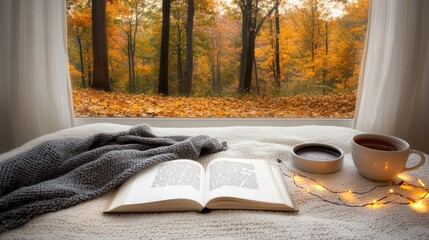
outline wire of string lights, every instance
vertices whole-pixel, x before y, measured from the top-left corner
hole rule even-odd
[[[280,158],[276,161],[284,166],[281,170],[282,174],[292,179],[294,185],[304,190],[309,194],[318,198],[323,201],[328,203],[352,208],[361,207],[392,204],[400,205],[417,204],[424,204],[423,200],[429,193],[429,189],[426,188],[424,183],[419,178],[417,181],[418,185],[403,180],[397,181],[393,181],[388,184],[381,184],[363,191],[347,190],[334,190],[322,184],[317,180],[294,171],[285,164]],[[378,197],[370,202],[366,202],[357,204],[352,204],[342,198],[340,194],[349,193],[347,194],[366,195],[371,193],[380,188],[384,188],[388,189],[384,195]],[[334,201],[327,198],[322,194],[310,190],[303,185],[301,185],[297,182],[297,178],[302,178],[314,183],[320,189],[324,189],[332,194],[337,195],[337,201]],[[403,186],[407,186],[413,189],[421,191],[421,195],[417,198],[405,195],[395,190]],[[399,197],[400,201],[388,200],[390,195],[395,195]],[[289,174],[284,171],[284,168],[286,168]]]

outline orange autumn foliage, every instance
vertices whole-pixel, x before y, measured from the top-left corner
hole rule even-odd
[[[73,89],[73,96],[74,109],[76,117],[170,117],[213,118],[245,118],[268,117],[272,118],[283,117],[297,117],[304,118],[309,117],[313,118],[317,117],[332,118],[353,118],[356,99],[356,91],[335,94],[333,93],[322,95],[303,95],[288,97],[247,96],[239,97],[174,97],[142,94],[138,95],[134,95],[126,93],[112,92],[106,92],[89,89]]]

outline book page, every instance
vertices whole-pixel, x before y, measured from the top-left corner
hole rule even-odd
[[[271,168],[267,162],[263,160],[247,159],[241,159],[225,158],[212,161],[207,167],[206,174],[206,184],[205,201],[206,203],[215,198],[220,197],[231,197],[251,200],[254,201],[276,203],[284,203],[283,197],[277,188],[277,184],[271,172]]]
[[[278,166],[273,164],[269,164],[272,173],[274,178],[277,185],[277,189],[278,189],[283,202],[287,204],[289,206],[294,207],[294,205],[288,193],[287,185],[285,184],[284,184],[279,167]]]
[[[199,202],[202,207],[204,203],[204,183],[203,181],[205,177],[204,168],[197,162],[190,160],[173,160],[175,161],[164,162],[150,167],[144,170],[126,182],[119,190],[112,203],[112,205],[128,205],[141,204],[155,202],[160,202],[173,199],[190,199]]]

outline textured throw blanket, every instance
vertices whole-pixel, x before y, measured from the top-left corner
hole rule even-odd
[[[151,131],[150,127],[146,125],[141,125],[124,132],[98,134],[85,138],[67,138],[46,141],[25,152],[12,157],[0,163],[0,233],[13,228],[28,221],[33,217],[43,213],[55,211],[66,208],[86,200],[95,198],[112,190],[134,174],[151,165],[164,161],[184,158],[189,159],[195,159],[201,155],[218,152],[226,149],[226,142],[221,143],[215,139],[203,135],[194,137],[182,136],[156,137]]]

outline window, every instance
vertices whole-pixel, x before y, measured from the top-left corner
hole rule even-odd
[[[268,0],[252,0],[252,5],[247,6],[245,0],[174,0],[170,4],[168,45],[161,46],[163,31],[162,23],[164,15],[161,0],[108,0],[105,7],[108,50],[108,79],[104,79],[111,88],[110,92],[94,90],[94,68],[93,63],[91,1],[87,0],[67,1],[68,13],[68,32],[69,66],[72,82],[75,117],[118,117],[257,118],[353,118],[360,63],[363,53],[367,22],[368,0],[298,0],[290,1]],[[194,1],[193,25],[189,20],[188,13]],[[167,57],[161,66],[161,51],[167,51]],[[191,41],[186,42],[192,33]],[[159,83],[165,80],[165,85]]]

